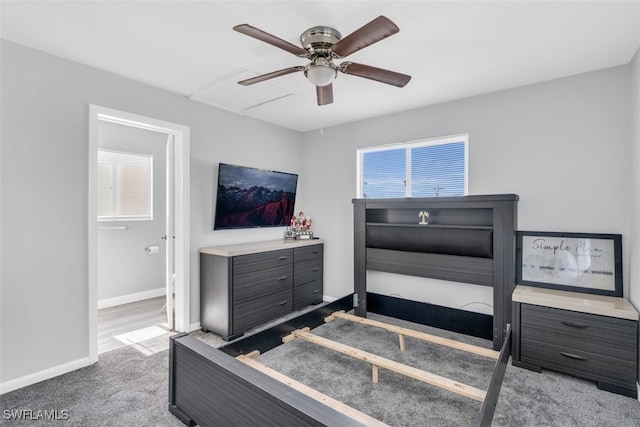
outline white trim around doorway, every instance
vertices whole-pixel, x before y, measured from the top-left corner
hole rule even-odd
[[[88,222],[88,310],[89,356],[91,363],[98,361],[97,311],[98,307],[98,286],[97,215],[97,182],[98,121],[100,120],[174,135],[175,189],[175,329],[179,332],[190,332],[190,273],[189,269],[190,241],[189,215],[190,211],[190,131],[189,127],[96,105],[89,104],[89,115]]]

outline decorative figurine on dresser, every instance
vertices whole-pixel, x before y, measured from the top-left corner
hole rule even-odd
[[[537,232],[521,231],[517,233],[517,285],[512,296],[513,305],[512,324],[513,328],[512,365],[540,372],[544,368],[595,381],[598,388],[637,398],[638,358],[638,311],[623,297],[622,274],[622,253],[621,234]]]
[[[298,215],[291,218],[290,225],[287,229],[285,236],[285,240],[304,239],[313,239],[313,233],[311,229],[312,221],[311,217],[304,215],[303,211],[300,211]]]

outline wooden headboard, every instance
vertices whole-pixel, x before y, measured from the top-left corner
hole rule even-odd
[[[358,297],[358,305],[355,309],[355,314],[366,318],[367,308],[367,293],[366,270],[371,270],[431,278],[493,287],[493,335],[494,349],[500,349],[506,335],[507,326],[511,321],[511,294],[515,285],[515,243],[517,224],[517,206],[518,196],[513,194],[454,197],[386,199],[354,199],[354,291]]]

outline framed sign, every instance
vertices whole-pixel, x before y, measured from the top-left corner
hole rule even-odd
[[[517,284],[611,296],[622,297],[622,236],[618,234],[599,234],[551,232],[517,231],[516,263]]]

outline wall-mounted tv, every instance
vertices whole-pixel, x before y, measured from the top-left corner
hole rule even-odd
[[[288,226],[294,211],[298,175],[295,174],[220,163],[218,173],[218,181],[214,222],[214,230],[246,228]]]

